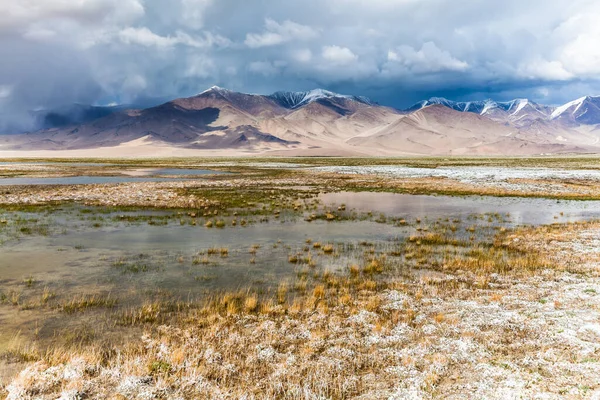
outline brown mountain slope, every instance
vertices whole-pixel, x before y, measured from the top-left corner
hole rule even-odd
[[[272,101],[259,96],[231,94],[236,103],[214,90],[210,90],[198,96],[187,99],[180,99],[152,108],[141,110],[129,110],[118,112],[84,125],[43,131],[22,135],[16,135],[6,140],[11,149],[78,149],[117,146],[143,137],[158,143],[176,146],[211,149],[222,148],[254,147],[264,142],[269,145],[264,148],[286,146],[297,147],[298,143],[287,141],[261,131],[255,126],[261,115],[276,115],[281,113],[283,109]]]
[[[372,103],[367,99],[321,91],[291,93],[287,92],[269,96],[245,94],[214,87],[193,97],[177,99],[159,106],[141,110],[122,110],[88,123],[20,135],[0,136],[0,150],[21,150],[42,149],[55,150],[134,146],[139,144],[207,151],[227,150],[257,153],[313,155],[528,155],[548,153],[597,152],[600,146],[600,131],[593,126],[577,127],[568,126],[557,120],[530,117],[537,111],[528,110],[526,104],[508,111],[497,109],[488,115],[456,110],[450,107],[435,104],[407,113]],[[516,123],[520,112],[528,119],[525,123]]]
[[[432,154],[535,154],[551,152],[565,152],[581,150],[576,146],[559,143],[538,143],[528,139],[527,135],[515,128],[496,123],[488,118],[472,113],[459,112],[440,105],[432,105],[403,117],[387,127],[371,135],[351,138],[348,142],[355,146],[376,148],[387,154]]]

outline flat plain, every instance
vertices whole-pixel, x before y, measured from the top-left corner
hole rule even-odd
[[[600,163],[596,157],[524,158],[245,158],[99,159],[14,159],[0,164],[0,395],[9,399],[150,398],[262,399],[549,398],[597,398],[600,394]]]

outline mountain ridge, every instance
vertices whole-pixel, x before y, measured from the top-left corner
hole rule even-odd
[[[194,149],[201,151],[229,150],[233,152],[323,155],[336,154],[371,155],[440,155],[444,154],[477,155],[519,155],[600,152],[600,97],[586,96],[558,107],[546,106],[523,98],[500,103],[491,99],[481,101],[457,102],[438,97],[420,102],[404,111],[380,105],[366,97],[341,94],[322,89],[299,92],[278,91],[270,95],[242,93],[214,86],[191,97],[175,99],[154,107],[139,109],[112,108],[110,113],[88,121],[75,120],[70,124],[25,134],[0,137],[0,150],[18,150],[39,149],[54,150],[114,147],[143,143],[166,147]]]
[[[550,121],[560,119],[564,122],[569,124],[592,125],[600,124],[600,96],[592,96],[588,95],[558,106],[545,105],[526,99],[516,99],[504,102],[500,102],[490,99],[479,101],[473,101],[461,102],[449,100],[441,97],[433,97],[427,100],[420,101],[405,110],[409,112],[413,112],[432,105],[437,104],[462,112],[472,112],[484,115],[498,110],[502,110],[512,116],[517,115],[527,108],[531,116]]]

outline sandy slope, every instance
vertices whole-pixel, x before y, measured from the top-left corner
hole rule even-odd
[[[158,157],[181,157],[204,156],[247,156],[260,154],[260,151],[252,151],[235,149],[209,150],[188,149],[179,147],[153,143],[146,138],[142,138],[113,147],[103,147],[92,149],[52,150],[3,150],[0,146],[0,158],[111,158],[135,158]]]
[[[198,149],[181,147],[153,141],[146,136],[117,146],[81,149],[59,150],[3,150],[0,144],[0,159],[5,158],[116,158],[191,157],[209,157],[214,156],[225,157],[229,156],[238,157],[265,155],[324,155],[351,156],[366,155],[361,153],[355,152],[332,150],[295,148],[288,150],[284,148],[273,146],[259,146],[255,148],[217,149]]]

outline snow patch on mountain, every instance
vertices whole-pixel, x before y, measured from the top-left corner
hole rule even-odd
[[[442,105],[460,112],[469,112],[481,115],[488,115],[493,118],[502,118],[502,113],[508,113],[504,116],[510,120],[518,120],[526,116],[536,119],[541,118],[545,119],[549,118],[549,114],[555,108],[538,104],[525,98],[516,99],[505,102],[500,102],[490,99],[480,101],[458,102],[438,97],[433,97],[428,100],[422,101],[417,103],[405,111],[412,112],[417,111],[425,107],[432,105]]]
[[[482,115],[486,113],[490,110],[496,108],[498,108],[498,104],[495,101],[491,100],[484,101],[482,112],[481,110],[480,114]]]
[[[351,100],[370,105],[374,104],[369,98],[362,96],[345,95],[336,93],[322,89],[314,89],[314,90],[303,92],[290,92],[282,91],[276,92],[269,96],[268,97],[289,109],[295,109],[322,99],[327,99],[338,98]]]
[[[516,103],[516,108],[514,112],[511,113],[511,115],[514,115],[518,113],[522,110],[529,104],[529,100],[527,99],[517,99],[513,101],[511,105],[511,109]]]
[[[276,102],[282,106],[289,109],[296,109],[322,99],[344,99],[359,102],[368,105],[375,105],[375,103],[368,98],[363,96],[346,95],[333,92],[323,89],[313,89],[315,90],[297,92],[289,91],[279,91],[264,97],[266,97]],[[233,92],[227,89],[217,86],[213,86],[195,96],[199,96],[210,93],[217,93],[223,96]],[[256,94],[242,93],[248,95],[254,95]]]
[[[416,111],[431,105],[441,105],[462,112],[470,112],[482,115],[496,108],[498,108],[500,103],[495,102],[494,100],[489,99],[481,101],[458,102],[439,97],[433,97],[428,100],[422,101],[414,105],[406,111]]]
[[[576,113],[577,111],[589,97],[590,96],[585,96],[565,104],[561,106],[556,108],[549,118],[554,119],[555,119],[559,117],[563,114],[568,110],[575,106],[576,107],[572,112],[572,114]]]
[[[218,86],[213,86],[197,94],[197,96],[211,92],[215,92],[220,93],[229,92],[229,90]]]

